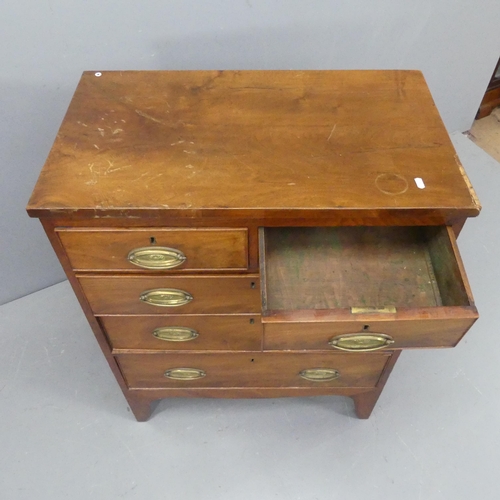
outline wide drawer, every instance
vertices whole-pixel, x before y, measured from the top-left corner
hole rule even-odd
[[[246,270],[248,266],[248,238],[247,229],[173,229],[155,228],[122,230],[118,229],[80,229],[58,228],[57,232],[74,270],[165,271],[172,269],[176,271],[189,270]]]
[[[120,367],[130,388],[151,388],[174,387],[178,388],[203,387],[364,387],[370,388],[375,386],[389,358],[387,354],[341,354],[337,353],[319,354],[289,353],[254,353],[200,354],[127,354],[117,356]]]
[[[263,285],[264,348],[284,350],[311,349],[339,349],[349,351],[375,350],[382,348],[431,347],[450,347],[455,345],[475,321],[478,315],[458,251],[453,231],[447,227],[340,227],[336,228],[268,228],[261,230],[261,270]]]
[[[103,316],[99,318],[109,338],[114,353],[139,349],[160,350],[229,350],[251,351],[260,350],[262,345],[262,327],[259,314],[249,315],[178,315],[174,314],[158,316]]]
[[[119,275],[115,276],[77,276],[94,314],[183,314],[252,313],[260,313],[261,307],[258,275],[222,276],[183,276],[151,277]]]

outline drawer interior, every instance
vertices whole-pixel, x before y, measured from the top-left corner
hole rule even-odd
[[[441,226],[415,227],[345,227],[261,228],[260,236],[261,272],[263,279],[263,311],[318,310],[352,308],[422,308],[446,306],[471,306],[472,300],[460,262],[451,228]]]

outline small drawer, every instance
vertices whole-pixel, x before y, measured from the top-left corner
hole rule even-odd
[[[156,228],[123,230],[117,229],[76,229],[58,228],[57,232],[74,270],[154,271],[213,270],[246,270],[248,266],[248,238],[247,229],[174,229]]]
[[[370,388],[375,386],[390,356],[386,354],[340,354],[268,353],[256,352],[254,353],[200,354],[125,354],[117,356],[118,362],[130,388],[178,388],[211,387],[225,388],[232,387],[365,387]]]
[[[325,350],[364,351],[413,347],[452,347],[458,342],[478,317],[452,229],[447,227],[340,227],[336,228],[273,228],[261,230],[261,271],[263,282],[263,302],[264,348],[272,350]]]
[[[260,313],[261,307],[258,275],[220,276],[183,276],[151,277],[123,275],[111,276],[77,276],[95,315],[118,314],[191,314]]]
[[[100,321],[104,328],[112,345],[113,353],[124,352],[141,349],[162,351],[195,350],[230,350],[251,351],[260,350],[262,343],[262,328],[260,315],[173,315],[164,316],[100,316]]]

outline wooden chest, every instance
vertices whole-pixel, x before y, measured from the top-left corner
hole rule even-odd
[[[477,216],[481,208],[452,146],[420,71],[128,71],[84,73],[30,200],[28,215],[40,218],[112,370],[138,421],[150,417],[152,402],[165,397],[267,397],[317,395],[350,395],[360,418],[368,418],[402,348],[454,347],[478,317],[455,240],[467,217]]]

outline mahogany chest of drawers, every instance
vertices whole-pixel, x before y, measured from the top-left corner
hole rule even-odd
[[[358,417],[368,418],[402,348],[454,347],[478,317],[455,240],[467,217],[477,216],[481,208],[447,135],[420,71],[127,71],[123,72],[84,72],[28,205],[29,216],[40,218],[112,370],[138,421],[150,417],[152,402],[167,397],[269,397],[340,394],[353,398]]]

